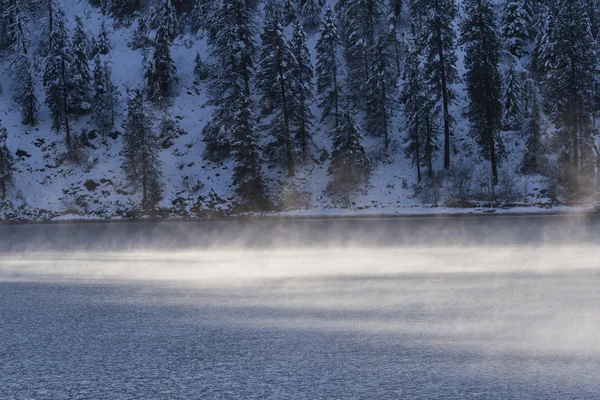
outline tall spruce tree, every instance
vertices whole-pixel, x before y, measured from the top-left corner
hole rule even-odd
[[[294,136],[296,143],[299,148],[301,161],[306,161],[308,157],[308,147],[309,143],[312,139],[311,130],[315,117],[311,110],[310,106],[314,100],[313,90],[314,86],[313,82],[314,76],[310,52],[308,48],[306,35],[298,20],[294,23],[292,40],[290,44],[292,53],[295,59],[292,74],[294,78],[292,90],[291,118],[294,129]]]
[[[170,43],[177,35],[181,34],[181,24],[175,8],[171,0],[160,0],[159,5],[156,11],[154,21],[151,21],[151,25],[153,29],[158,29],[158,27],[162,27]]]
[[[522,121],[523,115],[523,103],[522,99],[523,93],[523,86],[521,77],[521,73],[517,69],[517,65],[515,61],[511,60],[512,61],[508,67],[505,77],[504,106],[503,127],[507,130],[518,130]]]
[[[422,166],[427,168],[429,176],[433,177],[433,164],[436,152],[439,148],[437,136],[438,126],[432,111],[434,103],[428,94],[429,90],[423,72],[420,57],[419,47],[413,43],[409,47],[406,63],[405,72],[406,83],[403,88],[402,96],[405,101],[404,110],[407,134],[404,140],[404,153],[417,168],[417,178],[420,183],[422,176]]]
[[[450,106],[456,95],[450,86],[458,82],[458,73],[456,69],[457,58],[455,54],[456,46],[456,33],[453,25],[457,14],[457,8],[454,0],[412,0],[410,7],[414,18],[420,20],[418,32],[420,42],[425,50],[426,64],[425,62],[426,79],[431,88],[431,95],[441,106],[435,109],[437,113],[440,109],[444,130],[444,168],[449,169],[451,161],[451,145],[453,117],[450,112]]]
[[[526,141],[525,155],[523,161],[522,169],[524,173],[538,173],[540,169],[540,158],[542,153],[541,130],[541,113],[537,98],[534,94],[532,101],[531,109],[525,119],[523,131]]]
[[[304,26],[309,32],[312,32],[320,27],[323,4],[322,0],[304,0],[304,1],[301,7],[300,14],[303,20]]]
[[[70,95],[70,105],[74,113],[82,114],[87,112],[90,108],[91,95],[90,90],[91,75],[89,67],[89,61],[87,55],[89,52],[89,42],[81,19],[78,15],[75,20],[76,24],[72,40],[73,66],[74,79],[73,84],[73,89]]]
[[[76,79],[75,58],[73,55],[71,42],[69,36],[69,32],[66,26],[64,14],[61,10],[56,10],[55,16],[48,54],[45,61],[44,82],[46,89],[46,103],[51,111],[52,119],[52,128],[57,131],[64,129],[66,137],[66,141],[67,147],[71,148],[71,133],[70,122],[73,106],[70,102],[73,97],[72,94],[74,92]]]
[[[322,110],[322,117],[321,121],[333,119],[335,123],[334,126],[338,126],[340,111],[340,100],[342,95],[340,69],[338,54],[341,42],[338,33],[336,19],[332,10],[329,7],[326,11],[324,21],[320,31],[320,36],[316,44],[317,60],[316,70],[317,80],[317,93],[320,98],[319,106]]]
[[[388,44],[386,36],[380,35],[373,51],[372,70],[371,75],[366,84],[367,107],[372,111],[367,115],[366,122],[368,134],[378,137],[382,137],[384,142],[384,147],[387,151],[390,141],[390,134],[395,100],[396,84],[396,76],[392,61],[387,46]]]
[[[291,130],[291,111],[293,95],[294,81],[293,71],[296,61],[279,20],[273,18],[265,22],[264,32],[261,36],[263,42],[256,74],[256,89],[260,97],[261,118],[268,118],[266,128],[272,140],[267,149],[268,158],[284,162],[287,166],[288,176],[293,176],[295,172],[294,159],[294,145]]]
[[[111,48],[110,41],[108,35],[108,31],[106,27],[106,23],[102,19],[100,32],[97,39],[95,41],[93,48],[93,55],[97,54],[106,55],[110,53]],[[142,18],[144,17],[139,17]],[[139,30],[139,25],[138,28]],[[142,28],[143,30],[143,25]]]
[[[161,166],[158,154],[160,148],[158,138],[152,127],[155,119],[150,106],[144,97],[143,91],[136,90],[133,97],[129,99],[127,115],[123,123],[123,154],[124,158],[123,169],[130,185],[136,190],[142,189],[142,207],[151,208],[160,200],[161,192]]]
[[[467,115],[469,119],[471,134],[475,137],[483,157],[491,162],[492,186],[498,185],[498,166],[503,147],[499,134],[502,118],[502,79],[499,71],[500,57],[500,42],[498,33],[497,20],[493,4],[488,0],[466,0],[464,4],[465,18],[461,25],[462,42],[465,46],[466,83],[469,100]]]
[[[101,55],[97,54],[94,59],[93,85],[94,91],[92,101],[93,118],[96,125],[102,134],[107,134],[114,128],[115,124],[116,113],[118,105],[118,91],[116,86],[112,81],[112,71],[109,61],[103,61]]]
[[[12,0],[10,6],[7,10],[7,14],[11,16],[13,36],[14,41],[11,48],[14,53],[11,63],[11,67],[13,78],[13,100],[20,110],[21,116],[21,120],[24,125],[34,125],[36,122],[36,114],[39,108],[39,104],[35,92],[35,84],[32,73],[32,69],[30,53],[30,43],[28,39],[28,32],[26,32],[24,15],[20,0]]]
[[[351,108],[347,106],[342,116],[338,125],[332,132],[332,137],[333,141],[332,145],[331,160],[328,171],[334,177],[328,186],[330,192],[337,195],[346,195],[351,192],[359,185],[368,179],[369,171],[369,161],[362,143],[362,137],[360,129],[354,117],[354,113]]]
[[[202,131],[206,145],[205,157],[213,161],[220,161],[229,156],[231,150],[232,126],[235,115],[234,111],[240,95],[237,90],[243,90],[246,97],[250,97],[250,81],[253,71],[253,55],[255,51],[255,44],[254,40],[255,28],[254,20],[257,11],[256,4],[242,0],[217,0],[211,7],[211,25],[205,27],[208,34],[208,40],[213,58],[219,67],[210,85],[211,104],[215,107],[211,118]]]
[[[176,67],[171,57],[167,29],[160,25],[157,29],[155,39],[151,47],[144,57],[144,77],[146,81],[146,92],[149,99],[156,103],[160,103],[170,98],[173,91],[173,87],[179,80]]]
[[[235,91],[239,96],[235,103],[234,116],[231,128],[232,140],[231,144],[233,157],[235,164],[233,178],[233,182],[235,186],[235,192],[238,197],[238,201],[246,208],[252,210],[264,210],[267,206],[266,191],[261,170],[261,162],[256,135],[254,128],[255,124],[255,118],[252,110],[253,108],[251,101],[241,88]]]
[[[563,180],[570,193],[576,196],[581,186],[589,186],[595,163],[590,159],[593,145],[592,130],[592,90],[597,69],[597,56],[591,32],[589,18],[584,0],[558,0],[554,16],[554,24],[548,35],[549,58],[548,67],[542,83],[548,112],[558,129],[556,138],[561,148],[561,160],[564,164],[560,170],[566,171]]]
[[[7,146],[7,136],[8,136],[6,128],[0,123],[0,191],[1,199],[5,200],[9,186],[13,184],[14,180],[13,178],[14,172],[14,159]]]
[[[525,54],[526,46],[528,38],[528,31],[527,22],[528,18],[525,1],[521,0],[504,0],[504,14],[502,32],[506,48],[514,57],[523,57]]]

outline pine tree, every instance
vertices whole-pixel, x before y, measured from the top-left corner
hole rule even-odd
[[[336,129],[332,131],[333,141],[332,145],[331,162],[327,172],[333,175],[333,179],[328,188],[331,193],[336,194],[347,195],[359,185],[368,179],[369,171],[369,161],[362,143],[362,137],[359,127],[354,118],[354,113],[349,106],[347,106]]]
[[[170,54],[170,49],[166,30],[160,25],[157,30],[156,37],[149,52],[145,53],[144,66],[145,66],[144,77],[146,81],[146,92],[149,99],[154,102],[159,103],[171,97],[173,87],[179,80],[177,76],[177,70]]]
[[[536,96],[533,95],[531,111],[525,120],[524,129],[524,134],[526,138],[526,150],[523,162],[522,169],[524,173],[535,173],[539,172],[541,151],[541,119],[540,108]]]
[[[593,171],[594,163],[586,159],[592,152],[592,136],[591,115],[593,102],[592,93],[597,67],[597,56],[594,43],[590,33],[590,24],[584,0],[559,0],[554,15],[554,24],[548,35],[549,59],[548,68],[542,82],[548,113],[559,130],[556,137],[561,147],[561,159],[564,164],[562,169],[566,171],[562,181],[570,188],[571,194],[577,194],[581,185],[588,186]]]
[[[514,57],[523,57],[525,54],[525,48],[528,37],[527,24],[527,11],[523,0],[505,0],[504,7],[504,11],[503,28],[502,32],[506,48]]]
[[[80,114],[86,113],[90,107],[90,89],[91,75],[89,67],[89,62],[87,57],[89,45],[89,42],[85,33],[81,18],[76,17],[76,25],[72,40],[73,68],[73,89],[70,94],[70,98],[69,103],[73,112]]]
[[[292,40],[291,41],[291,50],[295,60],[292,75],[294,77],[292,91],[291,118],[295,131],[294,137],[300,150],[302,160],[306,161],[308,157],[308,144],[312,140],[311,129],[315,118],[311,110],[310,106],[314,99],[313,92],[314,86],[313,82],[314,76],[310,53],[307,44],[306,34],[297,19],[294,24]]]
[[[295,0],[284,0],[283,9],[283,19],[285,22],[286,26],[290,24],[290,23],[298,18],[298,14],[296,5]]]
[[[394,95],[396,90],[396,78],[391,58],[387,49],[387,41],[385,36],[380,35],[373,53],[372,70],[371,75],[366,84],[367,93],[366,94],[368,107],[371,111],[367,116],[366,121],[368,134],[378,137],[383,137],[384,141],[384,147],[387,151],[390,141],[391,121],[393,114]]]
[[[46,103],[50,109],[52,117],[52,128],[57,131],[64,129],[66,136],[66,141],[67,147],[71,148],[71,134],[70,127],[71,111],[73,107],[70,103],[75,86],[76,77],[75,60],[72,54],[72,48],[64,18],[64,14],[60,9],[55,12],[54,23],[50,42],[51,44],[45,61],[44,84],[46,88]]]
[[[211,104],[215,107],[211,118],[202,131],[206,145],[205,157],[212,161],[220,161],[229,156],[231,149],[232,127],[235,114],[234,110],[240,97],[238,90],[243,90],[245,97],[250,97],[250,81],[253,70],[253,55],[255,51],[254,35],[255,31],[254,21],[257,10],[256,5],[244,0],[218,0],[211,5],[211,25],[206,27],[208,35],[208,40],[213,58],[219,67],[210,85]]]
[[[108,37],[108,33],[104,19],[101,23],[101,29],[98,37],[94,44],[93,55],[98,54],[105,55],[109,54],[111,49],[110,42]],[[134,32],[134,40],[135,38],[135,33],[138,31]]]
[[[124,144],[123,153],[124,159],[123,168],[129,183],[135,190],[142,189],[142,207],[151,208],[160,200],[161,190],[161,164],[158,156],[159,150],[158,138],[153,129],[154,117],[150,105],[146,102],[142,90],[137,90],[133,97],[129,99],[127,116],[123,123],[123,138]]]
[[[403,89],[402,96],[405,100],[404,114],[407,125],[407,135],[404,141],[404,153],[417,168],[417,176],[419,183],[422,178],[421,167],[427,167],[429,176],[433,177],[433,162],[439,147],[437,138],[438,126],[433,116],[434,103],[428,94],[429,90],[423,73],[418,46],[412,44],[409,48],[405,69],[406,77],[406,83]]]
[[[340,107],[340,99],[342,95],[340,80],[340,72],[338,55],[339,47],[341,42],[337,30],[337,25],[333,12],[330,8],[326,11],[324,21],[320,31],[320,37],[316,45],[317,59],[316,71],[317,79],[317,93],[320,97],[320,101],[319,106],[322,110],[322,117],[321,121],[332,119],[335,121],[335,127],[338,127]]]
[[[321,17],[323,6],[321,0],[305,0],[300,11],[304,26],[309,32],[316,30],[319,26],[321,22]]]
[[[502,143],[498,134],[502,119],[502,79],[499,71],[500,43],[494,7],[489,0],[466,0],[464,4],[465,18],[461,25],[462,42],[465,46],[466,83],[469,100],[467,115],[469,119],[471,133],[476,139],[482,155],[491,162],[492,186],[498,185],[498,167],[500,155],[502,151]]]
[[[112,83],[112,70],[108,61],[103,61],[98,53],[94,59],[94,72],[93,76],[94,88],[94,93],[92,103],[92,107],[94,115],[94,121],[99,130],[103,134],[108,133],[115,125],[115,120],[118,103],[118,88]]]
[[[8,187],[13,184],[14,180],[13,178],[14,170],[14,159],[7,146],[7,131],[5,127],[1,125],[0,121],[0,189],[1,199],[5,200],[6,198]]]
[[[347,83],[348,89],[347,95],[357,109],[366,111],[367,117],[372,111],[367,103],[367,84],[372,72],[373,53],[384,14],[384,10],[382,0],[348,0],[344,6],[340,6],[342,14],[342,22],[346,64],[348,75]]]
[[[235,106],[233,123],[231,128],[232,136],[232,153],[235,163],[233,181],[238,199],[245,207],[252,210],[255,209],[261,210],[266,208],[267,204],[265,188],[261,171],[261,160],[259,155],[256,135],[254,131],[255,121],[254,115],[252,111],[252,103],[241,88],[235,92],[241,96],[237,100]]]
[[[261,96],[259,104],[261,109],[261,117],[269,120],[266,126],[267,131],[273,140],[268,146],[268,155],[271,159],[284,162],[287,166],[288,176],[293,176],[295,172],[293,139],[291,133],[291,122],[292,90],[294,83],[293,68],[296,61],[279,20],[274,19],[266,21],[264,31],[261,37],[263,42],[256,74],[256,92]]]
[[[160,0],[160,2],[155,15],[155,20],[151,22],[152,29],[158,29],[160,26],[164,31],[169,41],[171,41],[181,33],[181,25],[175,8],[172,3],[172,0]]]
[[[12,0],[11,7],[7,10],[7,14],[11,15],[13,36],[14,41],[11,48],[14,53],[14,57],[11,63],[11,68],[14,80],[13,83],[13,100],[20,110],[22,123],[25,125],[34,125],[36,121],[35,117],[39,107],[39,103],[35,94],[35,85],[32,74],[31,59],[29,53],[30,46],[27,33],[24,28],[25,23],[19,0]]]
[[[143,49],[147,48],[150,44],[148,37],[149,32],[148,31],[148,22],[146,17],[142,15],[138,17],[136,29],[134,31],[132,36],[132,40],[130,46],[132,50]]]
[[[522,97],[523,89],[520,75],[516,68],[516,63],[512,62],[507,71],[505,79],[504,102],[504,110],[503,125],[506,130],[519,130],[523,115],[523,106]]]
[[[451,85],[458,82],[458,73],[456,69],[457,58],[455,54],[456,46],[456,33],[453,25],[457,14],[457,8],[454,0],[412,0],[411,11],[414,19],[419,19],[421,23],[418,32],[421,44],[425,49],[426,62],[425,67],[427,83],[432,87],[432,95],[441,106],[435,108],[436,113],[441,110],[444,129],[444,168],[449,169],[451,161],[450,157],[453,118],[450,112],[450,106],[455,97]]]

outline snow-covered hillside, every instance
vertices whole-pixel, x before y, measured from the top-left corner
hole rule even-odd
[[[160,134],[160,148],[162,197],[153,210],[141,210],[142,193],[131,188],[122,167],[124,162],[122,124],[127,112],[127,102],[133,90],[145,88],[143,49],[132,50],[130,44],[138,23],[136,18],[120,20],[83,0],[57,0],[56,5],[64,11],[69,30],[74,31],[76,16],[81,17],[88,39],[99,37],[102,23],[106,24],[111,51],[105,57],[112,65],[113,83],[118,86],[119,100],[114,133],[100,134],[91,115],[83,115],[72,120],[71,131],[82,142],[78,159],[68,156],[64,132],[53,130],[50,110],[45,103],[44,58],[32,49],[35,92],[40,103],[36,126],[24,126],[13,98],[14,58],[10,49],[2,50],[0,68],[0,120],[8,132],[7,147],[15,158],[13,183],[0,209],[0,220],[24,219],[47,220],[65,215],[82,218],[127,218],[143,215],[158,215],[162,217],[208,217],[236,212],[236,194],[232,179],[235,163],[231,158],[212,163],[204,157],[206,148],[202,132],[214,109],[210,104],[209,80],[199,81],[194,72],[196,54],[211,63],[211,55],[205,34],[193,31],[188,13],[182,31],[172,42],[170,50],[179,78],[168,107],[155,107],[155,130]],[[412,213],[425,207],[466,205],[455,201],[453,191],[460,185],[467,187],[472,204],[487,204],[494,198],[497,204],[550,204],[557,199],[547,189],[553,182],[540,174],[517,174],[523,159],[527,138],[516,132],[501,132],[507,155],[500,168],[498,186],[492,191],[488,164],[478,151],[476,143],[468,133],[468,121],[464,116],[468,103],[465,81],[464,48],[458,47],[456,68],[461,79],[452,86],[458,97],[451,104],[450,113],[456,121],[453,127],[452,169],[441,178],[444,169],[442,153],[436,154],[433,166],[437,177],[426,185],[418,183],[416,168],[403,150],[407,124],[400,95],[404,80],[400,79],[391,121],[389,149],[384,150],[380,138],[363,134],[365,149],[372,165],[368,181],[343,198],[331,196],[327,189],[332,177],[328,171],[332,146],[329,125],[317,122],[314,126],[310,161],[298,166],[294,177],[288,177],[285,167],[264,163],[262,170],[272,204],[271,211],[283,212],[287,215],[334,214],[343,208],[345,214],[372,212],[376,214]],[[29,19],[26,23],[33,47],[44,40],[46,20]],[[400,37],[406,44],[410,30],[408,8],[404,4]],[[314,30],[308,34],[308,45],[314,63],[319,32]],[[256,39],[259,46],[264,16],[262,10],[257,20]],[[311,105],[316,121],[320,121],[321,111],[316,101]],[[265,132],[259,132],[259,142],[264,145],[270,141]],[[455,29],[463,18],[461,5]],[[364,113],[358,113],[358,122],[363,126]],[[544,127],[551,129],[551,123],[544,117]],[[292,26],[287,26],[284,33],[290,37]],[[525,56],[521,61],[523,69],[528,62]],[[172,123],[170,130],[161,128]]]

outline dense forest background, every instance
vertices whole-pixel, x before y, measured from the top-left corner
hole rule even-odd
[[[600,108],[599,77],[600,0],[37,0],[0,0],[0,219],[48,219],[64,214],[109,218],[147,215],[200,217],[242,212],[339,209],[387,212],[403,208],[526,205],[593,202],[596,197],[600,167],[596,118]]]

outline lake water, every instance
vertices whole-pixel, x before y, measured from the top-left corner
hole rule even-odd
[[[81,224],[0,226],[0,399],[410,399],[600,399],[600,217],[548,217],[508,217],[327,220],[265,220],[232,222]]]

